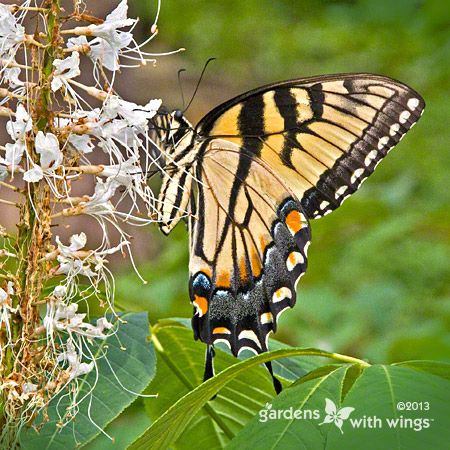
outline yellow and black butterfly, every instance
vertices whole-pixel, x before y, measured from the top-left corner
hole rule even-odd
[[[386,77],[368,74],[338,74],[291,80],[261,87],[238,96],[214,108],[193,128],[180,111],[160,114],[156,122],[160,143],[165,147],[166,163],[159,200],[160,229],[167,235],[183,216],[187,216],[190,238],[189,291],[194,310],[192,322],[194,337],[207,344],[205,379],[213,375],[213,345],[219,342],[227,344],[235,356],[244,348],[260,353],[268,350],[268,335],[276,330],[277,320],[282,312],[295,305],[297,284],[306,271],[308,249],[311,237],[309,221],[330,213],[355,191],[421,116],[425,104],[420,95],[406,85]],[[276,390],[281,387],[274,379]]]

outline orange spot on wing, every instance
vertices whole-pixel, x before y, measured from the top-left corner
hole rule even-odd
[[[193,301],[194,305],[196,305],[199,311],[199,315],[200,317],[206,314],[208,310],[208,300],[204,297],[196,295],[195,296],[195,300]],[[200,313],[201,311],[201,315]]]
[[[210,267],[203,267],[199,270],[202,272],[211,279],[212,275],[212,273]]]
[[[286,220],[286,224],[292,232],[294,234],[298,232],[302,227],[302,223],[299,211],[293,210],[287,215]]]
[[[291,266],[295,266],[297,264],[297,260],[296,257],[295,252],[291,252],[288,257],[290,262],[293,265]]]
[[[240,272],[240,277],[242,281],[246,282],[248,279],[247,269],[246,264],[246,260],[243,256],[240,260],[240,264],[239,268]]]
[[[224,327],[215,327],[213,330],[213,334],[231,334],[231,332],[228,328]]]
[[[217,276],[216,283],[217,287],[229,288],[230,286],[230,276],[229,272],[222,272]]]
[[[258,277],[260,276],[262,267],[261,268],[261,263],[259,255],[254,251],[252,251],[251,262],[253,275],[256,277]]]

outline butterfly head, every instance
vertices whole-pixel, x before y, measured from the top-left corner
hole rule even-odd
[[[193,128],[191,124],[185,117],[182,111],[178,109],[172,111],[169,115],[169,126],[167,131],[166,142],[171,145],[175,147],[181,142],[186,135],[192,132]]]
[[[174,116],[172,117],[178,121],[181,121],[184,117],[184,115],[182,111],[178,109],[177,109],[173,111],[171,115]]]

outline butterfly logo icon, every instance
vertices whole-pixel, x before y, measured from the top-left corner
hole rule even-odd
[[[345,407],[338,409],[335,403],[326,397],[325,402],[326,403],[325,408],[326,415],[322,423],[318,424],[321,425],[329,423],[333,423],[337,426],[343,435],[342,427],[344,420],[348,419],[350,415],[354,410],[356,408],[350,407]]]

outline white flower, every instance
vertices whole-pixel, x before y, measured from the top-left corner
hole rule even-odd
[[[135,133],[133,131],[126,120],[122,119],[114,119],[112,120],[108,119],[104,125],[100,128],[97,131],[97,136],[104,138],[107,142],[100,142],[98,147],[102,148],[105,153],[110,153],[110,144],[109,140],[114,139],[118,140],[126,145],[131,146],[134,140]],[[98,132],[100,130],[100,135]],[[133,132],[130,134],[129,132]]]
[[[91,363],[81,363],[77,366],[72,368],[70,372],[70,379],[73,379],[77,377],[85,375],[89,373],[93,370],[94,366],[94,362],[89,362]]]
[[[9,57],[14,56],[14,52],[18,45],[23,42],[25,34],[25,30],[23,26],[17,23],[15,16],[10,11],[9,6],[0,3],[0,57],[7,54],[9,51]]]
[[[9,143],[5,144],[5,158],[0,158],[0,162],[8,166],[15,166],[19,165],[22,159],[24,153],[26,149],[26,144],[22,141],[18,141],[13,144]]]
[[[11,281],[7,283],[6,290],[0,287],[0,329],[4,328],[3,327],[3,323],[7,333],[8,339],[11,335],[10,322],[11,313],[16,313],[19,307],[13,308],[11,305],[11,300],[10,296],[14,294],[14,286]]]
[[[80,61],[78,52],[74,51],[71,55],[63,60],[59,59],[55,59],[53,63],[55,70],[53,74],[53,78],[51,84],[51,89],[55,91],[59,90],[62,86],[67,84],[67,80],[68,80],[80,75],[79,63]]]
[[[60,254],[57,258],[59,265],[58,269],[56,273],[59,274],[65,274],[69,277],[80,276],[92,277],[96,277],[96,273],[91,270],[88,264],[84,264],[82,260],[78,259],[74,259],[71,257],[66,257]]]
[[[63,155],[59,147],[59,142],[57,138],[54,134],[50,133],[45,133],[45,134],[41,131],[39,131],[36,137],[35,142],[35,147],[36,151],[40,156],[40,165],[44,170],[49,169],[55,169],[60,166],[63,159]]]
[[[98,25],[92,24],[86,27],[81,27],[80,31],[83,35],[68,40],[67,47],[72,48],[76,46],[82,46],[89,45],[89,50],[88,55],[94,63],[100,63],[109,70],[114,71],[119,69],[119,56],[124,48],[125,50],[133,40],[132,32],[120,30],[122,28],[130,26],[136,23],[136,19],[127,18],[127,12],[128,8],[127,1],[123,0],[106,18],[104,22]],[[84,34],[96,37],[88,42]]]
[[[90,197],[90,199],[82,204],[84,211],[88,214],[94,214],[100,215],[105,213],[109,213],[114,211],[114,207],[110,201],[120,184],[112,178],[108,178],[104,183],[101,178],[97,178],[97,182],[95,188],[94,195]]]
[[[67,287],[62,285],[59,285],[55,287],[53,291],[53,296],[59,300],[63,299],[66,296],[67,292]]]
[[[70,245],[66,246],[61,243],[59,236],[56,236],[56,241],[58,245],[58,248],[61,254],[66,257],[70,257],[75,252],[79,251],[85,247],[87,242],[87,235],[83,232],[79,234],[75,234],[70,237]]]
[[[90,137],[87,135],[83,135],[71,134],[69,138],[69,142],[75,149],[81,153],[86,154],[90,153],[93,151],[94,145],[91,141]]]
[[[66,345],[66,350],[58,355],[57,360],[59,362],[67,362],[69,365],[69,379],[71,380],[77,377],[87,374],[93,370],[94,366],[94,362],[86,363],[82,363],[80,355],[77,352],[74,344],[70,338]]]
[[[32,129],[32,123],[30,117],[23,104],[19,103],[16,108],[15,121],[9,120],[6,125],[6,130],[13,140],[25,139],[25,134]]]
[[[348,419],[348,418],[355,408],[351,407],[345,407],[338,410],[334,402],[327,398],[325,400],[326,404],[325,409],[326,415],[322,423],[318,424],[320,425],[328,423],[333,423],[337,426],[343,435],[342,426],[344,420]]]
[[[14,290],[14,283],[12,281],[8,281],[7,286],[7,293],[10,295],[14,295],[15,291]]]
[[[72,37],[68,39],[66,46],[69,48],[80,46],[89,45],[88,40],[87,42],[86,36],[82,35],[83,36]]]
[[[115,71],[119,69],[119,58],[122,48],[126,47],[132,39],[128,37],[132,35],[128,33],[123,33],[124,35],[121,39],[115,42],[110,42],[100,37],[97,37],[88,42],[85,36],[79,36],[75,38],[70,38],[67,43],[67,48],[72,48],[78,46],[89,46],[89,50],[87,54],[94,64],[98,62],[111,71]]]
[[[97,327],[102,333],[105,329],[109,330],[113,328],[115,326],[104,317],[97,319],[96,325],[97,323]]]
[[[61,165],[63,159],[63,155],[59,147],[59,143],[57,137],[51,133],[44,133],[39,130],[35,140],[35,150],[40,156],[40,165],[34,164],[32,168],[26,172],[25,172],[23,177],[26,182],[38,182],[44,177],[44,171],[52,172]]]
[[[126,47],[131,40],[131,34],[127,33],[122,33],[121,35],[122,39],[117,42],[111,42],[99,37],[95,38],[89,43],[91,50],[89,55],[94,62],[99,62],[106,68],[112,71],[120,69],[119,58],[122,48]]]
[[[87,27],[91,35],[103,38],[113,45],[120,46],[120,48],[128,45],[133,38],[132,33],[118,30],[117,29],[133,25],[136,21],[136,19],[127,18],[127,13],[128,9],[127,0],[122,0],[118,6],[108,15],[103,23],[99,25],[92,24]]]
[[[95,338],[102,339],[106,339],[107,335],[103,333],[105,330],[109,330],[113,328],[113,325],[104,318],[98,319],[95,326],[83,320],[87,317],[85,313],[77,313],[79,304],[75,303],[66,304],[59,302],[55,311],[51,304],[47,312],[44,322],[49,333],[53,330],[66,331],[70,333],[74,333],[91,339]]]
[[[133,180],[139,180],[139,178],[142,178],[142,170],[139,165],[136,165],[138,158],[134,156],[120,164],[112,165],[105,165],[99,175],[107,177],[111,177],[116,182],[127,187],[128,187],[132,184]]]
[[[31,183],[40,181],[43,177],[44,173],[42,169],[39,165],[34,165],[33,168],[25,172],[23,176],[24,181]]]
[[[10,68],[5,68],[3,72],[3,77],[6,82],[8,82],[9,86],[14,89],[25,85],[23,81],[19,80],[19,75],[21,71],[21,69],[17,67],[14,67]]]
[[[155,99],[148,102],[145,106],[141,106],[134,103],[126,101],[115,95],[111,95],[104,104],[104,116],[110,119],[120,116],[124,118],[130,126],[132,126],[143,129],[147,128],[147,123],[157,112],[161,105],[161,99]]]

